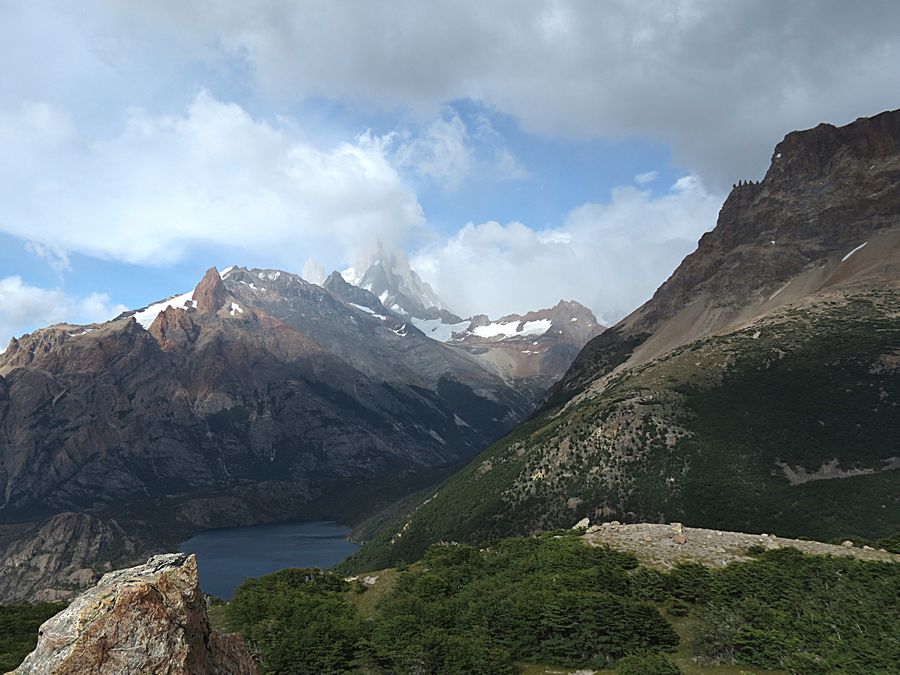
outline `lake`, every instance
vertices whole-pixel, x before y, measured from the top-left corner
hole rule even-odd
[[[235,589],[247,578],[261,576],[287,567],[315,567],[326,568],[341,562],[359,547],[347,540],[350,530],[327,521],[301,522],[221,529],[203,532],[180,544],[179,551],[197,554],[202,591],[229,600]]]

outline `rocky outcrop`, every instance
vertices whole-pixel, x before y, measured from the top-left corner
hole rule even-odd
[[[192,296],[197,310],[205,312],[213,312],[217,311],[224,306],[227,293],[220,274],[215,267],[208,269],[194,291]]]
[[[211,629],[199,583],[195,556],[186,554],[166,554],[152,557],[146,564],[106,574],[95,587],[78,596],[67,608],[41,625],[37,647],[13,673],[21,675],[60,675],[88,673],[116,675],[159,673],[201,675],[253,675],[257,669],[241,637],[236,635],[222,635]]]
[[[157,340],[163,350],[170,351],[181,349],[194,342],[200,333],[199,328],[193,321],[188,312],[180,308],[168,307],[158,315],[147,331]]]
[[[751,559],[753,551],[792,548],[811,555],[847,556],[863,560],[900,563],[900,555],[867,547],[854,546],[850,541],[848,546],[780,537],[769,533],[755,534],[712,529],[685,527],[679,523],[665,524],[623,524],[613,521],[589,527],[583,537],[591,546],[608,546],[615,549],[634,553],[643,564],[665,569],[684,563],[696,563],[716,567],[733,562]]]

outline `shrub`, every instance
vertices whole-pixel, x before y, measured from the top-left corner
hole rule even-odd
[[[651,654],[649,655],[635,655],[627,657],[619,661],[615,668],[615,672],[621,675],[681,675],[682,670],[665,656],[660,654]]]

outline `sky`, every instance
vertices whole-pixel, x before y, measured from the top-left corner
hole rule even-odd
[[[615,322],[647,299],[711,227],[732,183],[764,176],[774,145],[788,132],[826,122],[840,124],[900,106],[900,3],[889,1],[782,0],[430,1],[156,0],[139,4],[122,0],[0,0],[0,349],[10,337],[53,322],[97,322],[193,287],[208,267],[234,264],[285,269],[313,276],[365,262],[379,245],[406,253],[414,267],[459,315],[520,313],[572,298],[586,304],[606,323]]]

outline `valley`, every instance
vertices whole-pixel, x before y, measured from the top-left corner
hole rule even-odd
[[[887,2],[489,2],[33,2],[0,5],[0,260],[0,673],[19,675],[898,675],[900,659],[900,113],[897,105],[900,4]]]

